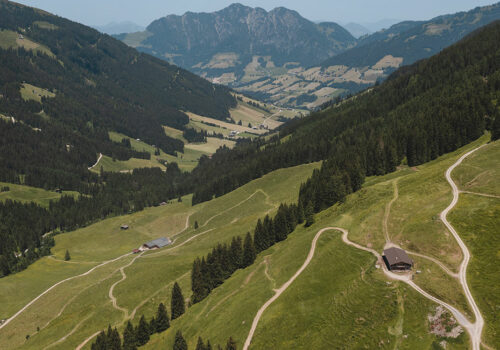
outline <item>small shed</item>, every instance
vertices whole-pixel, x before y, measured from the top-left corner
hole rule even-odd
[[[410,270],[413,266],[413,261],[407,254],[403,249],[393,247],[384,250],[383,260],[386,264],[388,269],[392,271],[396,270],[397,271],[403,271]]]
[[[144,249],[160,249],[171,244],[172,243],[170,239],[165,237],[163,237],[146,243],[141,247]]]
[[[129,226],[125,224],[124,224],[120,226],[121,230],[128,230],[129,228]]]

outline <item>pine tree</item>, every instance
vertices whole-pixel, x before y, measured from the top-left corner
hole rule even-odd
[[[152,335],[157,332],[157,322],[155,317],[153,316],[150,321],[149,324],[149,334]]]
[[[172,292],[171,305],[171,319],[173,320],[181,316],[185,311],[185,301],[180,287],[177,282],[175,282],[173,288]]]
[[[224,349],[229,350],[237,350],[237,345],[235,341],[234,341],[232,337],[231,336],[228,340],[227,345],[226,343],[226,348]]]
[[[166,308],[163,303],[160,303],[158,307],[158,308],[155,321],[155,329],[157,333],[160,333],[164,331],[170,327],[169,319],[168,316]]]
[[[136,343],[137,345],[137,340],[134,328],[130,321],[128,321],[125,329],[123,333],[123,350],[136,350],[137,348]]]
[[[259,219],[256,226],[254,233],[254,245],[257,253],[259,253],[267,249],[268,247],[268,243],[264,228],[261,219]]]
[[[233,237],[230,248],[230,258],[233,272],[242,266],[242,259],[243,253],[242,242],[241,237]]]
[[[182,333],[180,330],[176,332],[174,344],[173,346],[173,350],[186,350],[188,349],[187,344],[185,340],[182,335]]]
[[[107,350],[121,350],[121,340],[118,332],[116,328],[112,329],[109,326],[106,342],[107,346],[106,347]]]
[[[145,319],[144,315],[142,315],[136,330],[137,341],[137,345],[140,346],[145,345],[149,340],[150,339],[149,326]]]
[[[305,218],[306,222],[305,226],[307,227],[311,226],[314,222],[314,209],[313,205],[311,201],[309,201],[305,209]]]
[[[206,350],[212,350],[212,348],[211,344],[209,340],[207,340]]]
[[[198,221],[195,221],[194,228],[195,230],[199,228],[199,226]]]
[[[107,337],[105,332],[103,331],[100,332],[102,333],[99,333],[96,339],[95,343],[92,344],[91,349],[92,350],[107,350]]]
[[[251,236],[248,232],[245,238],[243,249],[243,257],[242,262],[243,268],[247,267],[251,265],[252,265],[255,260],[256,256],[256,253],[253,241]]]
[[[196,350],[206,350],[205,344],[204,343],[201,337],[199,337],[197,343]]]
[[[301,201],[299,201],[297,211],[297,220],[298,224],[300,224],[304,223],[305,219],[305,216],[304,209],[303,205]]]
[[[71,258],[70,254],[68,250],[66,250],[64,260],[67,261],[71,260]]]
[[[496,111],[496,115],[494,120],[492,124],[492,133],[491,140],[494,141],[500,139],[500,110],[497,106]]]

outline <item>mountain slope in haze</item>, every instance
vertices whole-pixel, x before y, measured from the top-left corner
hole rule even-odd
[[[470,11],[438,17],[428,21],[404,21],[350,43],[356,46],[340,53],[326,60],[320,65],[315,66],[302,64],[296,65],[288,64],[280,66],[277,59],[269,54],[254,55],[250,64],[249,57],[242,61],[240,56],[230,46],[226,49],[216,48],[219,53],[214,54],[209,44],[213,40],[203,43],[204,52],[210,52],[203,60],[190,57],[184,67],[213,81],[225,84],[267,102],[289,107],[316,108],[340,95],[359,91],[384,79],[399,66],[411,64],[419,59],[429,57],[459,40],[476,29],[495,20],[500,18],[500,3],[494,5],[476,8]],[[176,30],[169,32],[169,38],[152,36],[150,32],[136,33],[120,37],[127,43],[150,52],[154,51],[160,57],[178,62],[186,59],[183,53],[179,56],[171,52],[164,56],[165,52],[174,49],[178,39],[179,48],[193,42],[191,36],[184,35],[184,30],[194,30],[200,25],[192,23],[185,29],[177,16],[156,21],[154,27],[173,22],[178,24],[172,26]],[[227,9],[218,13],[221,19],[227,17],[241,7],[234,5],[231,11]],[[288,61],[282,57],[281,62],[293,62],[296,58],[290,50]],[[292,43],[301,43],[301,39],[295,36],[287,38]],[[295,18],[292,12],[281,10],[285,17]],[[156,48],[162,44],[169,43],[169,50]],[[196,56],[195,47],[200,47],[195,40],[192,50]],[[312,35],[315,31],[301,31],[306,35]],[[187,18],[195,17],[195,14],[186,14]],[[314,35],[310,40],[317,41],[318,36]],[[211,18],[212,14],[198,15]],[[320,23],[317,28],[325,28]],[[276,43],[283,44],[279,41],[270,41]],[[268,28],[263,23],[262,28]]]
[[[378,81],[385,79],[389,74],[402,65],[409,65],[417,60],[431,56],[461,39],[469,33],[480,27],[500,18],[500,2],[494,5],[476,8],[468,12],[461,12],[456,14],[443,16],[427,21],[405,21],[394,25],[389,28],[359,39],[357,46],[330,58],[319,66],[306,69],[289,69],[287,73],[264,80],[242,86],[239,89],[262,99],[284,104],[288,106],[301,106],[311,108],[315,108],[341,94],[354,93],[374,84]]]
[[[196,13],[188,12],[182,16],[171,15],[157,20],[150,24],[144,32],[126,34],[115,36],[139,50],[172,62],[215,82],[235,87],[262,79],[280,75],[294,68],[305,68],[356,45],[356,39],[346,30],[335,23],[327,22],[316,24],[300,16],[297,12],[281,7],[268,12],[260,8],[251,8],[236,3],[222,10],[212,13]]]
[[[496,21],[433,57],[399,69],[385,82],[336,106],[285,125],[278,136],[265,145],[258,143],[240,145],[230,152],[222,150],[213,155],[211,161],[201,162],[192,174],[202,174],[211,181],[199,182],[192,202],[201,202],[223,194],[252,179],[278,168],[327,159],[321,171],[313,176],[313,180],[303,186],[301,193],[319,209],[331,203],[323,203],[330,193],[342,186],[339,179],[332,175],[339,165],[352,166],[359,163],[365,175],[381,175],[392,171],[405,159],[411,167],[431,160],[444,153],[449,152],[480,137],[486,128],[496,130],[500,121],[500,89],[500,43],[498,39],[500,31],[500,21]]]
[[[326,67],[338,65],[347,65],[351,67],[358,67],[373,66],[387,55],[402,59],[402,64],[408,65],[420,59],[431,56],[478,28],[500,18],[500,3],[495,5],[476,8],[468,12],[462,12],[451,15],[441,16],[425,22],[418,22],[410,21],[397,24],[388,29],[374,34],[364,40],[360,40],[357,47],[326,60],[321,66]]]
[[[356,38],[359,38],[363,36],[371,34],[372,32],[371,30],[360,24],[352,22],[351,22],[344,25],[342,26],[346,29]]]
[[[92,27],[98,30],[103,33],[111,35],[124,33],[128,33],[142,31],[146,28],[142,26],[130,21],[125,21],[123,22],[112,22],[105,25],[96,25]]]
[[[120,159],[127,159],[134,154],[128,146],[111,142],[106,132],[116,131],[134,138],[140,138],[170,154],[183,150],[183,142],[165,135],[163,125],[182,129],[190,121],[183,110],[223,120],[230,117],[228,109],[236,105],[235,99],[225,87],[215,86],[204,79],[158,59],[139,52],[108,36],[99,33],[95,30],[45,12],[2,0],[0,4],[0,87],[1,91],[0,108],[3,123],[14,121],[8,128],[12,129],[9,143],[5,138],[1,138],[2,157],[0,165],[3,180],[11,181],[19,175],[28,176],[32,171],[38,174],[60,170],[60,186],[75,182],[64,177],[72,178],[76,172],[79,178],[87,179],[87,167],[95,163],[97,155],[101,153]]]

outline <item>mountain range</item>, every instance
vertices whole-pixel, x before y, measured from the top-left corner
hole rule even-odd
[[[179,65],[213,82],[227,85],[239,91],[277,105],[313,109],[339,95],[356,92],[383,80],[398,67],[410,64],[419,59],[429,57],[459,40],[478,28],[500,18],[500,3],[491,6],[479,7],[470,11],[437,17],[427,21],[404,21],[369,35],[365,35],[357,39],[336,23],[329,22],[316,24],[300,16],[297,12],[283,8],[278,8],[268,12],[262,9],[235,4],[215,13],[187,13],[182,16],[169,16],[156,20],[143,32],[123,34],[116,37],[133,47]]]

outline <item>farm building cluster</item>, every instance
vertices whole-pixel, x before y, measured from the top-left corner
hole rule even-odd
[[[143,244],[140,248],[136,249],[134,249],[133,253],[137,253],[148,250],[153,250],[160,249],[172,244],[172,242],[169,238],[163,237],[162,237]]]

